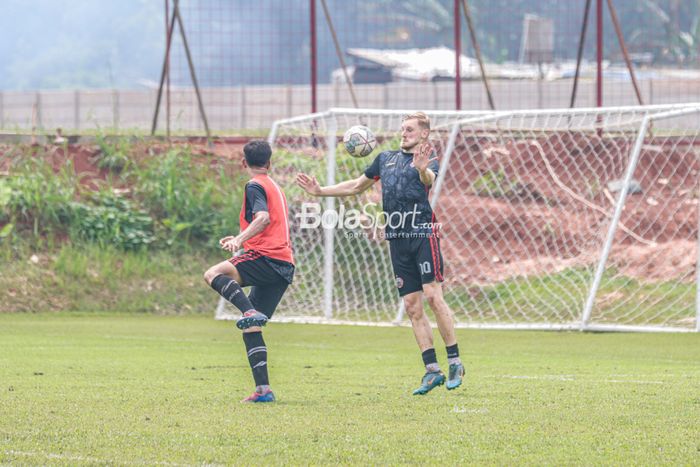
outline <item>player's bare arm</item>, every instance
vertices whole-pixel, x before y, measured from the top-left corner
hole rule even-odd
[[[431,158],[431,156],[434,152],[434,149],[428,141],[419,145],[413,156],[413,163],[416,169],[418,170],[421,182],[427,186],[431,186],[434,182],[436,176],[434,172],[428,168],[429,163],[437,156]]]
[[[308,193],[314,196],[329,197],[339,197],[359,194],[366,190],[374,184],[375,180],[368,178],[363,173],[360,177],[333,185],[322,187],[315,177],[302,173],[298,173],[296,180],[297,184]]]
[[[223,249],[233,253],[240,249],[243,244],[244,243],[262,232],[270,223],[270,217],[268,212],[264,211],[260,211],[255,214],[253,220],[250,225],[237,236],[231,236],[225,237],[220,240],[220,244]]]

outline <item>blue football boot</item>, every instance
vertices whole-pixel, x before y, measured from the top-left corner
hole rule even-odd
[[[244,313],[236,322],[236,326],[241,330],[249,328],[255,326],[265,326],[268,320],[267,316],[260,312],[255,310],[251,310]]]
[[[275,402],[275,398],[274,394],[270,389],[262,393],[255,392],[240,402],[244,403],[258,403]]]
[[[427,393],[436,387],[437,387],[445,383],[445,375],[440,371],[435,372],[426,372],[422,379],[420,387],[413,391],[413,395],[423,395]]]
[[[446,385],[446,389],[451,390],[455,389],[462,384],[462,380],[465,374],[464,366],[460,362],[455,364],[450,364],[449,368],[448,379]]]

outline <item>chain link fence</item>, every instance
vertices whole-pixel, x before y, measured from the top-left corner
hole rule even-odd
[[[443,0],[415,1],[383,0],[344,2],[337,0],[292,0],[285,2],[181,0],[179,4],[184,34],[175,26],[158,128],[183,133],[201,134],[204,130],[183,41],[186,36],[210,128],[221,133],[267,128],[277,119],[333,107],[350,107],[354,105],[334,42],[334,35],[354,86],[358,107],[383,109],[486,110],[489,106],[464,10],[467,4],[497,110],[569,107],[586,0]],[[634,70],[644,104],[662,104],[700,101],[700,3],[671,0],[612,0]],[[137,89],[0,91],[0,129],[7,132],[35,129],[51,131],[58,127],[79,132],[104,127],[123,132],[149,132],[155,109],[159,76],[145,76]],[[600,37],[603,81],[601,99],[604,106],[635,105],[637,101],[606,1],[592,0],[582,50],[582,63],[575,107],[594,107],[598,102],[596,57]],[[163,1],[163,50],[164,54],[167,20],[174,11],[174,0]],[[601,6],[602,29],[598,30],[597,12]],[[456,50],[461,51],[457,82]]]

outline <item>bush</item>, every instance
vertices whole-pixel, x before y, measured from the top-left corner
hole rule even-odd
[[[52,167],[41,157],[21,158],[12,170],[12,175],[5,179],[0,179],[0,209],[2,213],[1,217],[21,228],[30,229],[35,237],[42,235],[65,231],[71,216],[71,204],[76,194],[78,182],[70,163],[65,164],[58,173],[54,173]]]
[[[132,149],[128,139],[123,137],[113,143],[109,142],[102,133],[98,133],[96,137],[96,143],[101,151],[95,156],[94,161],[99,168],[109,170],[113,172],[120,173],[128,166],[130,161],[129,154]]]
[[[214,236],[237,231],[241,194],[240,184],[230,180],[221,169],[217,174],[205,164],[194,161],[189,151],[173,149],[158,157],[150,159],[144,167],[134,172],[136,195],[154,218],[161,220],[160,228],[168,244],[173,244],[176,240],[201,242],[210,240]]]
[[[108,192],[104,192],[93,196],[93,201],[97,205],[89,205],[81,203],[72,203],[73,212],[72,235],[75,240],[85,240],[96,243],[103,247],[110,245],[125,250],[136,250],[145,248],[155,241],[155,237],[153,233],[153,220],[145,211],[134,208],[131,203],[127,200]]]
[[[162,248],[167,249],[176,245],[179,251],[189,247],[218,249],[217,239],[226,234],[237,233],[243,179],[233,168],[235,163],[226,159],[195,159],[187,149],[175,148],[163,154],[135,154],[136,148],[121,145],[116,152],[104,146],[100,156],[102,163],[114,170],[118,167],[125,168],[118,179],[96,180],[101,190],[95,193],[93,184],[81,186],[71,163],[67,163],[56,173],[45,155],[35,148],[22,148],[10,168],[10,176],[0,179],[0,242],[4,245],[25,246],[31,248],[54,247],[54,241],[62,242],[68,238],[75,244],[84,242],[126,250]],[[127,157],[127,163],[114,165],[116,160]],[[127,193],[118,197],[117,192]]]

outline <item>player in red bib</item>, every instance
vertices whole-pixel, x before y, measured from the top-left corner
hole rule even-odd
[[[271,402],[276,399],[270,388],[267,367],[267,349],[262,336],[262,328],[272,316],[283,295],[294,276],[294,263],[289,231],[287,202],[284,192],[268,174],[270,167],[271,149],[267,141],[255,140],[245,145],[243,164],[252,178],[245,184],[244,197],[239,218],[241,232],[236,236],[227,236],[219,240],[221,247],[235,254],[232,258],[212,266],[204,274],[205,281],[223,297],[238,308],[243,314],[235,323],[243,332],[243,337],[257,390],[241,402]],[[252,286],[248,297],[241,288],[247,286]],[[243,247],[242,253],[237,253]]]

